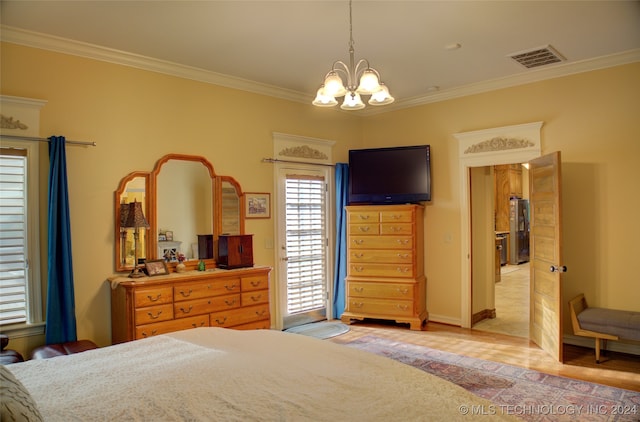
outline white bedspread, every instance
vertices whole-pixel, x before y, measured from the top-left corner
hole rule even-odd
[[[28,361],[7,366],[30,392],[47,421],[282,421],[399,421],[470,420],[474,417],[460,413],[460,406],[485,405],[488,411],[490,404],[455,385],[396,361],[329,342],[300,335],[269,330],[241,331],[218,328],[198,328],[52,359]]]

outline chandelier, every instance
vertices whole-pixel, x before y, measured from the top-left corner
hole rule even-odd
[[[391,104],[394,100],[385,84],[380,81],[380,74],[374,69],[370,67],[368,60],[362,58],[355,64],[354,53],[354,44],[352,26],[352,1],[349,0],[349,30],[350,34],[349,51],[349,66],[340,60],[333,63],[332,69],[326,74],[323,85],[318,89],[316,97],[311,104],[321,107],[333,107],[339,103],[335,98],[345,96],[340,108],[346,110],[358,110],[365,107],[360,95],[370,95],[369,105],[382,105]],[[345,85],[343,77],[347,80]]]

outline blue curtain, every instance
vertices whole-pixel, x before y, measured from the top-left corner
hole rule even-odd
[[[337,163],[335,167],[336,199],[336,235],[335,258],[334,291],[333,304],[334,318],[340,318],[345,308],[345,280],[347,272],[346,230],[346,210],[343,208],[347,205],[348,197],[348,164],[344,163]]]
[[[60,343],[77,340],[73,273],[69,208],[66,164],[65,137],[49,137],[49,154],[50,164],[48,194],[48,286],[46,316],[46,329],[45,333],[46,344]]]

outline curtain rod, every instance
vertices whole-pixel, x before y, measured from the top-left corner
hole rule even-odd
[[[335,164],[317,163],[298,161],[288,160],[284,160],[272,158],[264,158],[263,157],[262,162],[269,163],[285,163],[304,164],[311,165],[324,166],[335,167]]]
[[[49,142],[49,139],[45,138],[34,137],[30,137],[14,135],[0,134],[0,137],[5,138],[10,138],[19,140],[30,141],[45,142]],[[81,145],[92,146],[97,146],[96,142],[74,141],[67,140],[66,143],[69,144]]]

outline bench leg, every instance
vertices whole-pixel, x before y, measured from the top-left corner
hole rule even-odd
[[[599,364],[600,362],[600,338],[596,337],[595,340],[595,347],[596,359],[596,363]]]

